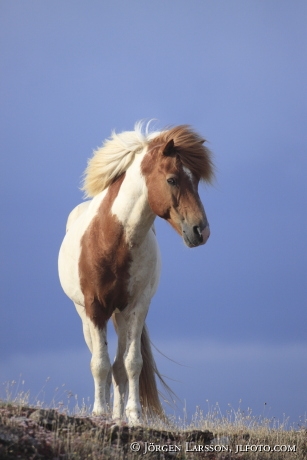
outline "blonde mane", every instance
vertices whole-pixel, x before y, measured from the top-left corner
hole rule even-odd
[[[143,130],[144,124],[141,122],[137,122],[134,127],[134,131],[128,131],[117,134],[113,131],[110,138],[105,140],[102,146],[94,151],[92,158],[88,159],[88,164],[84,174],[82,189],[85,193],[85,198],[94,197],[108,187],[113,181],[127,170],[134,160],[136,154],[141,152],[146,148],[151,149],[167,143],[170,139],[174,140],[176,149],[184,165],[190,168],[191,172],[195,174],[198,178],[210,182],[213,176],[213,168],[210,151],[203,144],[205,141],[187,125],[183,125],[175,127],[159,132],[149,132],[149,122]]]
[[[136,123],[134,131],[129,131],[118,134],[113,131],[110,138],[105,140],[102,146],[94,151],[92,158],[89,159],[87,167],[84,173],[83,185],[81,189],[85,192],[85,197],[92,197],[98,194],[106,188],[118,177],[126,171],[133,161],[136,153],[138,153],[148,145],[148,132],[142,133],[143,123]]]

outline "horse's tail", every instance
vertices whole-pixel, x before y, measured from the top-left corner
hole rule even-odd
[[[144,325],[141,337],[141,350],[143,362],[143,366],[141,371],[139,383],[140,387],[140,399],[143,409],[144,415],[149,416],[156,416],[165,419],[164,412],[159,397],[159,393],[157,387],[156,376],[168,394],[172,396],[173,392],[166,383],[158,370],[152,353],[149,336],[146,324]]]

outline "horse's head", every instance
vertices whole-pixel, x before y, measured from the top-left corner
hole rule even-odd
[[[189,247],[195,247],[206,243],[210,234],[208,221],[198,193],[198,186],[200,179],[210,181],[213,173],[209,150],[203,146],[204,141],[194,132],[186,126],[180,126],[163,132],[153,139],[149,145],[148,152],[145,156],[142,165],[142,171],[145,177],[148,190],[148,201],[153,212],[169,222],[178,233],[183,237],[185,244]]]

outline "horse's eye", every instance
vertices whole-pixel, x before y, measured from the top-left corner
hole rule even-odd
[[[171,178],[167,179],[167,181],[170,185],[175,186],[177,183],[175,179],[174,178]]]

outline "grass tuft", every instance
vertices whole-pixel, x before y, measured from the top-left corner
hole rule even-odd
[[[301,421],[297,426],[290,426],[287,418],[280,422],[276,420],[253,415],[250,408],[246,412],[230,407],[224,415],[218,404],[208,407],[207,414],[198,408],[189,423],[186,410],[181,418],[170,417],[167,423],[160,420],[148,419],[140,426],[130,427],[124,422],[114,423],[110,416],[102,417],[92,417],[90,405],[84,401],[79,405],[77,397],[63,387],[56,389],[56,394],[49,407],[41,401],[48,378],[42,389],[35,397],[35,404],[31,405],[29,392],[24,390],[24,381],[7,383],[5,389],[6,397],[0,401],[0,459],[11,460],[19,458],[35,460],[42,459],[64,460],[105,459],[125,460],[140,459],[192,459],[229,460],[235,459],[246,460],[305,460],[307,456],[307,439],[306,420]],[[73,410],[69,409],[73,401]]]

